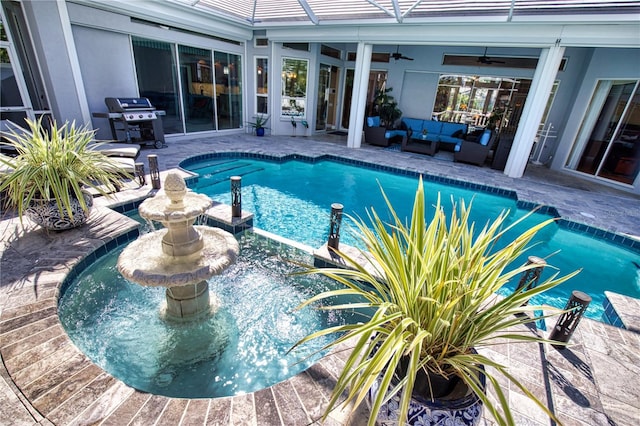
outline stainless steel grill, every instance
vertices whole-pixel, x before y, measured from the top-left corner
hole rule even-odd
[[[96,112],[91,115],[97,118],[105,118],[109,119],[110,127],[114,140],[123,141],[129,143],[149,144],[159,148],[164,147],[164,133],[160,116],[165,115],[165,112],[154,108],[148,98],[124,98],[108,97],[104,99],[109,112]]]

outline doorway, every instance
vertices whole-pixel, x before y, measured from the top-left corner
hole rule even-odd
[[[632,185],[640,172],[640,81],[634,80],[603,80],[598,83],[566,167],[570,169],[609,180],[625,184]]]
[[[316,112],[316,121],[315,130],[318,131],[332,130],[336,129],[337,125],[336,117],[337,113],[336,103],[338,90],[339,74],[340,69],[336,66],[324,64],[320,64],[318,90]]]
[[[35,55],[30,47],[32,43],[20,4],[16,2],[3,2],[0,11],[0,77],[2,90],[0,90],[0,108],[1,114],[0,129],[4,131],[9,129],[8,122],[10,121],[20,126],[26,126],[26,119],[35,120],[51,114],[46,93]],[[47,125],[46,119],[43,125]]]
[[[378,71],[372,70],[369,74],[366,103],[366,111],[371,111],[373,108],[375,96],[377,92],[385,89],[387,78],[387,71]],[[352,96],[354,79],[354,69],[349,69],[346,71],[345,88],[345,92],[343,104],[343,111],[341,123],[341,127],[344,129],[348,129],[350,116],[350,109],[352,100]]]

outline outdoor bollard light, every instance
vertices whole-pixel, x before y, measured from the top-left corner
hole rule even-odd
[[[343,209],[343,205],[338,203],[334,203],[331,205],[330,228],[328,239],[328,247],[337,250],[339,245],[340,233],[340,229],[342,218]]]
[[[576,290],[574,290],[565,308],[568,312],[563,313],[559,318],[549,338],[549,339],[564,343],[568,342],[578,325],[592,299],[591,297],[583,292]],[[552,345],[557,349],[563,349],[566,347],[562,345]]]
[[[144,163],[135,163],[135,175],[138,179],[140,186],[144,186],[146,183],[145,172],[144,167]]]
[[[152,184],[153,189],[161,189],[160,174],[158,164],[157,155],[152,154],[147,156],[149,162],[150,176]]]
[[[527,266],[535,263],[536,266],[523,272],[522,274],[516,290],[518,292],[523,291],[527,291],[537,286],[539,279],[544,268],[547,264],[545,260],[539,257],[535,256],[528,256]],[[523,303],[525,306],[528,302],[528,300]],[[522,290],[525,286],[526,290]]]
[[[230,178],[231,184],[231,200],[232,218],[237,218],[241,217],[242,213],[241,189],[241,176],[233,176]]]

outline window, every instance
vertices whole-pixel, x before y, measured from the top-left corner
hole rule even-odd
[[[268,45],[269,43],[267,38],[255,38],[254,42],[254,46],[257,47],[268,47]]]
[[[587,112],[573,147],[567,168],[606,179],[626,184],[633,184],[640,170],[640,81],[634,80],[602,80],[598,84],[592,98]]]
[[[256,77],[256,114],[268,114],[268,58],[258,57],[255,59],[256,63],[255,67]]]
[[[304,59],[283,58],[282,71],[282,96],[281,115],[288,117],[306,117],[307,76],[308,60]]]
[[[289,43],[285,42],[282,47],[294,50],[305,51],[309,51],[309,43]]]
[[[502,115],[511,103],[514,93],[518,92],[521,81],[505,78],[464,75],[441,75],[439,81],[433,112],[433,116],[442,121],[460,122],[479,127],[486,127],[492,114]]]
[[[333,48],[329,46],[322,44],[321,47],[321,54],[325,56],[332,57],[336,59],[341,59],[342,55],[342,51],[338,49]]]
[[[371,62],[382,63],[389,63],[391,55],[390,53],[379,53],[373,52],[371,56]],[[347,56],[347,60],[350,61],[355,61],[357,56],[356,52],[348,52]]]

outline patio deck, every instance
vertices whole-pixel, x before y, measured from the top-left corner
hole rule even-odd
[[[145,424],[181,425],[202,424],[297,425],[318,423],[342,360],[339,353],[332,354],[308,370],[286,381],[255,393],[228,398],[187,400],[150,395],[128,387],[93,364],[70,342],[57,317],[57,300],[60,284],[68,271],[87,254],[135,227],[136,223],[104,207],[112,201],[97,198],[90,225],[59,234],[49,234],[26,221],[23,228],[14,217],[0,221],[1,246],[0,283],[0,353],[4,362],[0,372],[0,424],[22,425],[45,424]],[[170,139],[166,148],[160,150],[144,149],[139,161],[146,162],[146,154],[157,154],[162,171],[174,168],[184,158],[196,154],[217,151],[246,151],[280,155],[293,154],[317,155],[332,154],[514,190],[522,200],[555,206],[564,218],[609,230],[638,236],[640,232],[640,198],[602,185],[592,184],[544,168],[530,167],[522,179],[512,179],[495,170],[454,163],[445,153],[434,158],[365,146],[361,149],[347,149],[344,137],[327,135],[321,138],[291,137],[256,137],[248,135],[230,135],[208,138]],[[583,318],[572,339],[570,348],[559,351],[548,345],[503,343],[486,352],[510,366],[510,372],[519,378],[568,425],[637,425],[640,421],[640,334]],[[509,398],[518,425],[549,425],[549,419],[516,389],[509,389]],[[351,417],[341,412],[333,413],[325,425],[366,424],[366,408],[361,408]],[[120,201],[136,198],[151,191],[149,185],[116,194]],[[483,423],[490,426],[494,421],[486,418]]]

